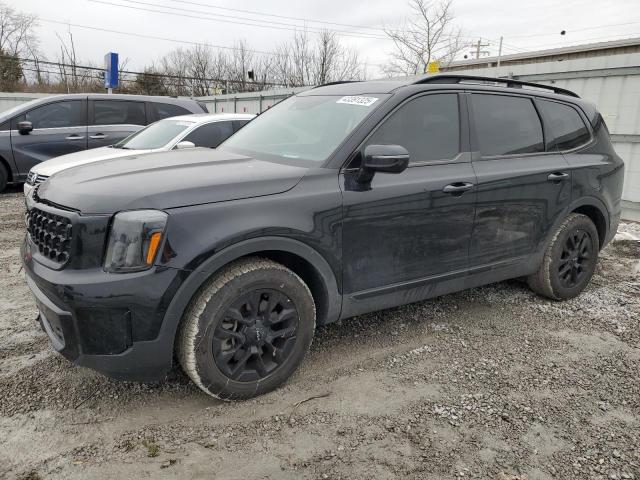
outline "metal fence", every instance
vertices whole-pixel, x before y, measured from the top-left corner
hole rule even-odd
[[[48,94],[34,93],[0,93],[0,113],[10,109],[21,104],[41,97],[48,96]]]
[[[268,91],[244,93],[213,96],[197,97],[198,100],[206,104],[208,109],[212,113],[248,113],[257,114],[262,112],[271,107],[280,101],[292,95],[309,89],[311,87],[298,87],[294,88]]]

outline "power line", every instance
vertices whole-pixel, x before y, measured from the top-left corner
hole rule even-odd
[[[285,19],[294,20],[312,23],[317,23],[329,25],[348,27],[361,29],[376,30],[374,31],[384,32],[384,28],[349,24],[310,19],[306,18],[286,16],[255,11],[224,7],[206,4],[185,0],[167,0],[173,2],[205,7],[207,8],[253,14],[254,15]]]
[[[190,15],[185,13],[169,12],[147,8],[129,5],[125,5],[99,0],[88,0],[89,2],[130,9],[160,14],[190,18],[201,20],[227,23],[243,25],[255,27],[291,31],[297,32],[303,29],[317,34],[322,32],[322,30],[307,28],[297,25],[287,24],[291,26],[284,26],[272,25],[272,23],[280,23],[282,22],[256,23],[249,23],[242,21],[214,18],[210,15],[215,15],[207,12],[184,9],[178,9],[184,11],[189,11],[207,16],[204,18],[200,16]],[[338,30],[333,30],[337,35],[351,37],[385,40],[389,40],[389,37],[377,36],[368,34]],[[163,8],[171,8],[160,5],[141,2],[133,0],[128,0],[140,4],[148,5]],[[222,15],[216,15],[221,17],[236,18],[242,19],[242,17],[234,17]],[[262,22],[259,20],[245,19],[254,22]]]
[[[592,27],[588,27],[577,29],[566,30],[571,33],[592,30],[599,30],[604,27],[623,26],[631,25],[640,24],[640,21],[632,21],[630,22],[621,23],[613,24],[609,24]],[[556,35],[560,32],[551,32],[547,33],[541,33],[521,35],[510,35],[510,38],[526,38],[542,36],[547,36]]]
[[[103,28],[54,20],[39,18],[39,20],[46,22],[79,28],[108,33],[112,33],[148,39],[166,41],[170,42],[196,46],[201,45],[205,45],[205,43],[171,38],[159,36],[142,34],[117,30]],[[216,48],[231,50],[243,50],[239,47],[235,47],[207,44],[206,45]],[[278,54],[271,52],[257,50],[245,49],[247,51],[266,55],[277,56]]]

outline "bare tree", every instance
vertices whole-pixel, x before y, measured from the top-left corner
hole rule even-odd
[[[400,28],[385,28],[385,32],[393,41],[395,45],[394,51],[390,53],[391,59],[389,64],[384,70],[389,75],[412,75],[424,73],[428,64],[432,61],[439,61],[445,64],[449,64],[464,46],[461,40],[461,30],[453,24],[452,0],[409,0],[409,4],[413,11]]]
[[[366,72],[361,63],[357,52],[341,45],[335,33],[326,30],[321,32],[315,41],[311,41],[306,32],[297,32],[291,42],[287,42],[277,47],[274,55],[273,68],[274,82],[289,86],[317,85],[340,80],[355,80],[364,78]]]
[[[5,54],[15,56],[26,56],[32,52],[36,47],[38,42],[35,32],[37,25],[37,17],[34,15],[30,15],[18,12],[13,8],[6,5],[0,1],[0,50]]]
[[[22,57],[31,56],[37,49],[37,38],[34,31],[37,26],[37,18],[33,15],[29,15],[18,12],[14,9],[0,2],[0,87],[3,91],[16,89],[25,76],[25,72],[22,62]],[[28,71],[33,70],[39,69],[27,69]]]
[[[323,30],[317,40],[313,54],[311,71],[312,71],[311,79],[313,84],[319,85],[334,81],[351,80],[358,80],[363,79],[366,75],[359,58],[358,52],[344,47],[338,40],[336,33],[327,30]]]

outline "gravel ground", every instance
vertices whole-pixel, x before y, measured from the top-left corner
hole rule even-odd
[[[23,199],[18,191],[0,196],[0,478],[149,478],[380,479],[401,477],[408,479],[487,478],[503,480],[564,479],[640,479],[640,224],[621,224],[619,239],[604,250],[592,284],[578,299],[558,304],[533,295],[522,282],[507,282],[356,318],[318,329],[313,348],[302,367],[282,389],[254,400],[237,403],[218,402],[205,396],[179,372],[161,386],[116,382],[91,371],[75,367],[50,350],[47,339],[34,322],[36,311],[20,270],[18,249],[23,233]]]

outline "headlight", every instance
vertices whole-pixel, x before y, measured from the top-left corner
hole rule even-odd
[[[155,210],[138,210],[122,212],[116,214],[111,227],[105,259],[104,268],[107,272],[122,273],[146,270],[152,266],[163,239],[168,214]]]

